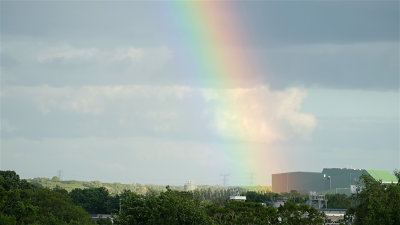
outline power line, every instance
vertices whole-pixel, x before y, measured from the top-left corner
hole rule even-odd
[[[249,176],[250,182],[250,186],[253,186],[254,184],[254,173],[250,173]]]
[[[223,182],[223,186],[226,187],[228,184],[228,178],[230,174],[221,174]]]
[[[60,180],[61,181],[62,180],[63,172],[62,170],[58,170],[57,173],[58,177]]]

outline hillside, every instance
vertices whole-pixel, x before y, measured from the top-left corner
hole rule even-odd
[[[133,184],[109,183],[105,183],[98,181],[81,181],[73,180],[61,181],[56,176],[51,179],[47,178],[39,178],[27,179],[27,181],[34,184],[38,184],[44,187],[51,189],[59,188],[67,190],[69,192],[77,187],[79,189],[105,187],[111,194],[117,194],[122,192],[125,190],[129,190],[141,194],[145,194],[149,192],[160,192],[165,191],[166,185],[140,184],[139,183]],[[271,192],[271,186],[242,186],[240,187],[235,187],[240,191],[246,191],[267,192]],[[210,185],[197,185],[198,189],[209,189],[207,188],[216,189],[223,189],[224,187],[217,185],[212,186]],[[169,186],[173,190],[182,191],[184,190],[183,186]],[[234,187],[228,187],[231,188],[236,188]]]

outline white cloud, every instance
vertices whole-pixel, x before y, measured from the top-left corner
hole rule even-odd
[[[266,142],[283,141],[288,139],[295,135],[299,135],[306,137],[312,132],[316,125],[316,121],[313,115],[301,112],[301,105],[306,96],[305,91],[299,89],[293,88],[280,91],[271,91],[268,87],[262,86],[260,87],[245,89],[213,90],[209,89],[205,91],[205,98],[209,101],[213,101],[214,106],[215,127],[222,136],[260,142]]]
[[[126,86],[122,85],[110,86],[94,86],[70,87],[52,87],[45,85],[46,86],[25,87],[21,86],[17,87],[14,86],[5,88],[1,95],[3,98],[15,98],[25,99],[29,101],[33,101],[38,109],[44,114],[48,113],[51,111],[58,110],[71,112],[79,114],[102,114],[106,108],[106,104],[115,102],[126,103],[127,100],[133,103],[138,100],[149,99],[156,99],[160,101],[165,101],[170,98],[177,99],[182,99],[190,95],[193,89],[181,86],[170,86],[166,87],[158,86]]]
[[[16,127],[11,124],[10,123],[9,121],[5,119],[1,119],[0,124],[0,133],[4,132],[5,133],[10,133],[16,131]]]
[[[316,125],[316,121],[313,115],[301,112],[301,106],[306,96],[306,91],[294,88],[274,92],[265,86],[253,88],[219,89],[204,89],[185,86],[161,86],[119,85],[113,86],[51,87],[47,86],[33,87],[7,87],[2,94],[4,98],[16,98],[32,102],[38,111],[45,115],[49,113],[66,112],[78,115],[101,115],[107,118],[117,117],[119,126],[129,126],[146,128],[156,133],[167,133],[175,131],[182,134],[186,134],[201,127],[203,132],[212,131],[219,136],[237,140],[266,143],[287,140],[295,136],[307,137],[312,132]]]
[[[123,60],[127,59],[132,61],[135,62],[140,61],[140,60],[143,56],[143,50],[141,49],[130,46],[128,47],[115,49],[115,52],[111,54],[112,56],[112,60],[120,61]]]
[[[165,46],[153,47],[134,46],[130,45],[107,47],[80,47],[72,45],[68,43],[45,43],[30,41],[16,41],[14,42],[5,42],[1,53],[23,64],[29,63],[50,64],[56,61],[61,61],[64,63],[88,63],[86,64],[94,63],[98,66],[120,66],[122,65],[117,63],[128,63],[128,65],[135,65],[139,64],[149,69],[154,69],[155,65],[157,67],[164,64],[172,58],[173,54],[172,50]]]
[[[42,48],[43,49],[38,49],[35,57],[38,62],[43,63],[51,62],[51,61],[60,59],[65,60],[77,59],[80,60],[85,59],[83,60],[88,60],[92,59],[98,55],[99,55],[99,51],[97,49],[93,48],[75,48],[69,45],[62,45],[62,46]]]

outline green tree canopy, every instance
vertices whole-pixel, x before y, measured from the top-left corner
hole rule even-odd
[[[80,207],[74,205],[66,192],[46,189],[28,184],[25,180],[20,180],[18,175],[13,171],[0,171],[0,224],[9,225],[23,224],[60,225],[87,225],[94,224],[88,213]]]
[[[145,196],[130,192],[125,192],[122,196],[123,198],[121,211],[115,220],[115,224],[120,225],[151,224],[158,224],[179,225],[183,224],[209,225],[214,223],[207,215],[205,209],[198,198],[194,197],[193,193],[189,192],[183,192],[173,191],[167,187],[167,191],[160,193],[159,195],[151,194]]]
[[[390,184],[383,184],[379,181],[376,181],[370,177],[366,175],[362,175],[361,179],[365,186],[363,187],[361,192],[358,196],[359,205],[355,209],[350,211],[354,211],[355,215],[355,225],[374,225],[379,224],[392,225],[396,225],[400,224],[400,182]],[[400,181],[400,174],[396,171],[395,173],[399,181]]]
[[[76,205],[80,206],[90,213],[93,214],[106,214],[117,213],[119,209],[119,196],[117,195],[111,196],[108,191],[108,190],[103,187],[98,188],[80,189],[75,189],[70,192],[70,196],[72,200]]]
[[[324,214],[313,207],[303,204],[297,205],[299,204],[297,204],[293,202],[289,201],[282,205],[278,208],[278,212],[281,222],[280,224],[285,225],[318,225],[323,224],[324,220]]]

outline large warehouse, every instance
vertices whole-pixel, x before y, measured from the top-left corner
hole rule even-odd
[[[388,183],[397,182],[397,178],[393,174],[388,171],[382,170],[374,170],[338,168],[324,168],[322,172],[290,172],[286,173],[272,174],[272,191],[278,193],[290,192],[291,190],[295,190],[301,193],[306,193],[313,191],[320,193],[339,193],[350,194],[356,192],[356,187],[359,183],[359,179],[362,174],[370,175],[374,180],[380,180],[384,183]]]

